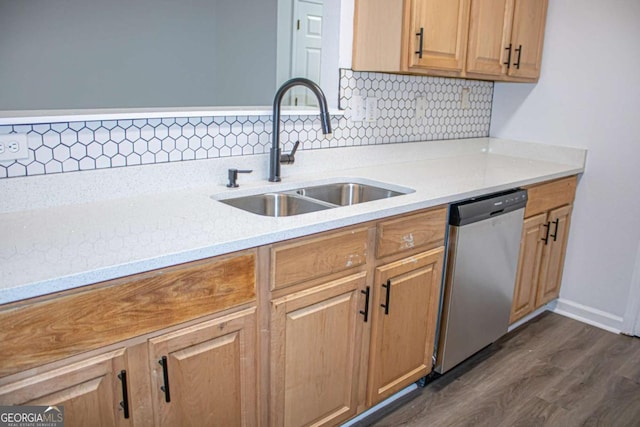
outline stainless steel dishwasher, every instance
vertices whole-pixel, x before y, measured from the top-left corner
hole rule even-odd
[[[507,332],[514,288],[525,205],[527,200],[527,191],[517,189],[467,200],[450,206],[446,277],[439,333],[439,341],[435,371],[442,374],[496,340]]]

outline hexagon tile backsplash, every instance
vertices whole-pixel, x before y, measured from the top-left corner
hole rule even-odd
[[[96,121],[90,121],[0,126],[0,134],[28,133],[29,159],[0,163],[0,178],[27,176],[158,163],[268,153],[271,130],[271,116],[217,116],[202,117]],[[345,110],[344,116],[332,117],[333,135],[326,139],[320,132],[319,120],[314,116],[291,116],[283,118],[281,141],[285,152],[290,150],[296,140],[301,140],[301,150],[406,142],[412,141],[488,137],[494,84],[489,82],[447,78],[397,75],[340,70],[340,108]],[[354,121],[353,107],[355,97],[375,103],[379,111],[368,121]],[[469,88],[469,105],[463,110],[460,99],[463,88]],[[424,117],[416,117],[416,101],[419,97],[424,105]]]

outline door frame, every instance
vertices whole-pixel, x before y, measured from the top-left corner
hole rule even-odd
[[[639,241],[630,287],[629,295],[621,332],[624,334],[640,336],[640,243]]]

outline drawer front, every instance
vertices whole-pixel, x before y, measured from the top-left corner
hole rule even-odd
[[[306,281],[318,278],[342,271],[350,270],[366,263],[367,249],[367,237],[368,233],[366,228],[358,228],[346,231],[331,233],[324,233],[318,237],[296,239],[290,242],[274,245],[271,249],[271,290],[280,289]]]
[[[527,187],[528,193],[528,200],[525,212],[525,217],[530,217],[573,202],[575,196],[577,181],[577,176],[570,177]]]
[[[392,255],[417,248],[428,248],[437,246],[443,244],[445,236],[447,217],[447,207],[440,207],[431,210],[386,221],[379,223],[377,229],[377,250],[376,254],[378,258]]]
[[[85,290],[70,291],[66,294],[21,305],[12,305],[0,311],[0,377],[79,353],[152,332],[251,301],[255,299],[255,252],[230,257],[216,258],[158,270],[94,285]]]

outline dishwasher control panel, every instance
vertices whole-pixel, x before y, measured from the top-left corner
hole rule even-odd
[[[515,189],[508,191],[481,196],[452,204],[450,211],[450,225],[459,226],[475,222],[526,207],[527,197],[527,191],[523,189]]]

